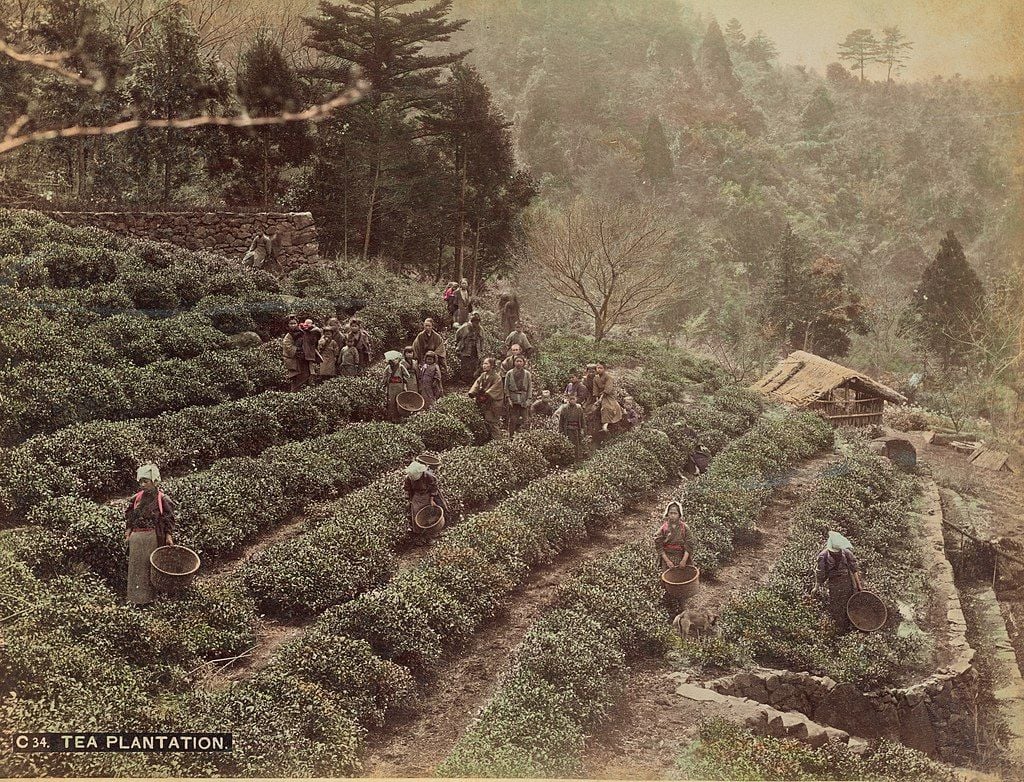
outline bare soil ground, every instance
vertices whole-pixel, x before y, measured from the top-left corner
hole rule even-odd
[[[395,714],[386,727],[368,736],[363,775],[379,777],[428,776],[447,755],[470,722],[482,709],[496,689],[514,651],[531,625],[552,602],[559,583],[571,570],[625,542],[653,535],[666,505],[679,489],[674,485],[658,493],[640,509],[625,513],[618,522],[595,534],[577,549],[564,553],[553,562],[535,570],[526,582],[508,598],[504,611],[479,630],[465,647],[449,654],[439,667],[439,675],[422,686],[422,695],[412,707]]]
[[[671,769],[681,749],[693,736],[697,721],[706,715],[706,705],[682,704],[674,697],[675,682],[669,675],[674,671],[666,661],[650,659],[629,672],[622,696],[589,744],[584,760],[584,773],[587,778],[608,779],[660,779]],[[806,461],[787,476],[761,517],[756,538],[738,545],[729,563],[720,570],[715,579],[702,584],[701,590],[687,605],[717,613],[731,598],[764,582],[773,563],[787,542],[791,511],[812,487],[821,469],[839,457],[828,453]]]

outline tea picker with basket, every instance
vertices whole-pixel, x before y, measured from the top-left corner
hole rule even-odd
[[[655,536],[654,543],[659,565],[664,568],[661,581],[667,598],[674,608],[678,608],[696,592],[699,573],[691,563],[692,555],[687,526],[682,519],[682,506],[678,501],[671,501],[666,508],[663,520]]]
[[[859,567],[852,550],[852,542],[837,531],[830,531],[823,550],[817,555],[816,582],[812,594],[820,594],[821,587],[827,583],[829,611],[841,634],[851,630],[851,624],[848,607],[856,594],[861,594],[863,589]],[[878,629],[878,627],[870,627],[872,617],[867,617],[866,626],[861,627],[862,622],[858,622],[858,627],[865,630]],[[861,602],[871,603],[872,594],[864,592]]]
[[[409,504],[409,520],[412,531],[429,535],[436,534],[444,526],[446,518],[450,516],[449,506],[440,488],[438,480],[432,469],[440,464],[440,459],[429,453],[417,457],[406,469],[406,477],[403,485]]]

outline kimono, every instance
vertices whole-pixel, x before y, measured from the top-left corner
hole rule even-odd
[[[419,365],[418,385],[419,391],[425,402],[425,409],[430,409],[443,394],[441,367],[435,363],[424,363]]]

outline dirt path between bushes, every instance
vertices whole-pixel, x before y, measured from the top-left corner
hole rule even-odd
[[[660,779],[671,770],[682,747],[695,736],[697,721],[704,715],[695,703],[681,702],[673,696],[676,683],[670,676],[674,669],[663,660],[647,659],[636,664],[627,675],[622,696],[592,738],[584,755],[584,776],[588,778],[619,779]],[[807,460],[788,474],[762,515],[753,539],[738,543],[731,558],[687,605],[716,613],[734,597],[765,581],[771,567],[787,542],[791,512],[812,487],[821,471],[841,457],[829,452]]]
[[[446,653],[439,667],[439,674],[422,684],[420,697],[413,707],[395,711],[384,729],[371,733],[366,742],[362,775],[380,777],[429,776],[450,751],[471,720],[489,700],[509,662],[510,656],[530,627],[553,601],[558,585],[563,578],[582,563],[595,558],[625,542],[652,535],[666,505],[678,492],[678,485],[669,485],[643,503],[641,508],[628,511],[617,522],[598,532],[573,551],[565,552],[552,562],[535,569],[526,581],[510,595],[501,613],[480,628],[462,649]]]
[[[594,535],[581,547],[536,570],[510,597],[503,612],[480,629],[463,649],[445,656],[438,675],[424,684],[418,703],[396,714],[384,729],[371,733],[367,740],[362,775],[377,777],[429,776],[446,757],[472,721],[490,700],[526,631],[552,603],[560,580],[581,564],[627,542],[652,536],[666,505],[679,491],[679,484],[663,488],[615,524]],[[728,599],[731,584],[745,584],[762,576],[783,546],[788,525],[787,512],[826,462],[839,457],[825,455],[809,460],[788,476],[761,520],[756,542],[738,548],[734,559],[742,562],[722,568],[719,578],[702,591],[692,604],[712,608]],[[644,716],[638,727],[648,733],[655,721],[665,722],[664,701],[667,694],[663,672],[651,663],[634,673],[627,687],[630,702],[618,705],[614,719],[621,722],[624,711],[633,713],[639,704]]]

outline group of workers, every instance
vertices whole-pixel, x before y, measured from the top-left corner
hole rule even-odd
[[[810,594],[820,596],[823,587],[827,587],[828,612],[839,634],[846,634],[852,627],[847,610],[849,599],[855,592],[863,589],[859,565],[853,553],[851,541],[837,531],[829,531],[823,548],[816,557],[815,584]],[[654,535],[654,548],[658,563],[663,569],[682,568],[692,564],[693,556],[692,542],[687,524],[683,520],[683,507],[678,501],[672,501],[666,507],[662,522]]]
[[[370,365],[372,358],[370,337],[360,318],[352,317],[344,327],[338,318],[330,318],[323,327],[317,326],[310,317],[300,321],[298,317],[292,315],[287,318],[287,332],[282,343],[282,356],[286,377],[291,391],[299,391],[311,382],[319,382],[339,375],[352,376],[362,374]]]

